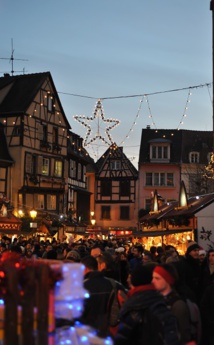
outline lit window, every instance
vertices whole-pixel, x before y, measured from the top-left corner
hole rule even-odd
[[[42,175],[48,176],[49,174],[49,159],[45,158],[43,158],[42,161]]]
[[[47,209],[50,210],[56,210],[56,195],[47,195]]]
[[[56,159],[54,169],[54,176],[58,177],[62,177],[62,161],[57,161]]]

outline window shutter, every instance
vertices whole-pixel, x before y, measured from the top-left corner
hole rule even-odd
[[[38,156],[37,159],[37,172],[38,174],[42,174],[43,161],[43,157],[42,156]]]
[[[25,164],[25,172],[28,173],[32,173],[32,171],[33,159],[32,154],[27,153],[26,155]]]

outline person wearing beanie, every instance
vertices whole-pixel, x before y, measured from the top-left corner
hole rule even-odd
[[[189,296],[186,297],[190,298],[194,303],[195,301],[198,305],[199,304],[201,293],[200,278],[201,280],[201,268],[199,260],[199,252],[200,246],[194,241],[189,241],[186,246],[186,252],[184,256],[185,257],[180,258],[179,262],[174,263],[174,264],[177,269],[178,270],[180,279],[183,279],[183,283],[188,287],[189,291]]]
[[[161,293],[173,314],[176,318],[180,334],[181,344],[190,345],[196,345],[195,341],[192,340],[191,335],[190,329],[191,325],[190,326],[189,311],[186,302],[183,300],[175,289],[174,286],[178,278],[177,272],[174,266],[170,264],[164,263],[166,264],[159,265],[154,268],[152,282],[156,290]]]
[[[205,260],[206,256],[206,251],[201,247],[200,246],[199,253],[199,260],[201,266]]]
[[[142,264],[137,264],[131,272],[131,288],[128,293],[128,298],[122,306],[119,317],[120,321],[117,332],[114,338],[114,345],[140,345],[142,344],[157,345],[161,343],[168,344],[180,344],[179,336],[177,328],[176,320],[167,306],[163,297],[155,289],[152,283],[152,272],[157,263]]]

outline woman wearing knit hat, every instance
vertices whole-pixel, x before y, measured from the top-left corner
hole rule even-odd
[[[200,299],[201,291],[200,281],[201,269],[199,261],[199,251],[200,247],[196,242],[192,241],[191,241],[187,243],[187,247],[186,252],[184,257],[180,258],[179,262],[174,263],[175,266],[179,274],[179,277],[187,287],[189,291],[188,295],[187,297],[198,304]]]
[[[178,278],[178,275],[175,267],[170,264],[162,264],[164,265],[159,265],[154,268],[153,273],[153,278],[152,282],[156,290],[160,292],[163,296],[167,304],[176,318],[181,339],[181,343],[187,345],[196,345],[195,341],[192,340],[190,329],[190,321],[188,308],[186,302],[182,299],[174,288],[174,284]]]

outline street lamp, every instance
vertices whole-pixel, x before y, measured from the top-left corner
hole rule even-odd
[[[33,209],[30,211],[30,217],[34,220],[35,219],[37,215],[37,211]]]

